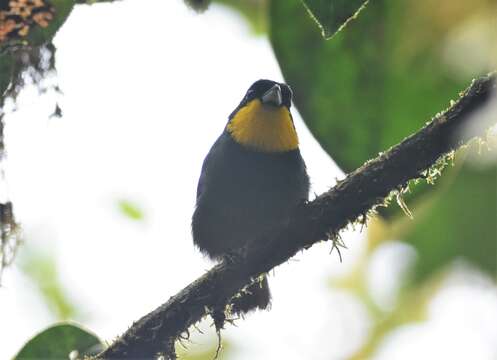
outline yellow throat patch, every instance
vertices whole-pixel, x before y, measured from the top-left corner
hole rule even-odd
[[[227,126],[227,130],[238,143],[245,145],[256,150],[271,152],[283,152],[298,149],[298,139],[291,117],[289,110],[285,107],[272,107],[263,105],[258,98],[249,102],[236,113]]]

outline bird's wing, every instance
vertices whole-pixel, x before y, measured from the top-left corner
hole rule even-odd
[[[218,151],[218,149],[221,137],[216,140],[216,141],[211,148],[204,160],[202,165],[201,172],[198,183],[197,188],[197,195],[196,199],[198,200],[202,193],[205,189],[207,178],[207,174],[209,170],[210,164],[212,163],[214,156]]]
[[[205,185],[205,180],[206,176],[205,174],[207,166],[207,164],[209,156],[210,153],[209,153],[204,160],[203,163],[197,187],[197,192],[196,199],[198,200],[202,193],[202,191]]]

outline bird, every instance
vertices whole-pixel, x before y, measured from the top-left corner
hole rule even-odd
[[[252,84],[239,104],[229,116],[228,121],[222,133],[213,144],[203,162],[197,188],[196,203],[192,218],[192,235],[194,243],[202,253],[214,260],[220,261],[233,254],[241,254],[271,231],[288,223],[292,210],[308,199],[310,185],[305,163],[300,153],[298,138],[291,113],[292,90],[288,85],[265,79],[261,79]],[[231,313],[243,314],[256,309],[266,309],[270,303],[271,297],[266,274],[255,281],[231,300]]]

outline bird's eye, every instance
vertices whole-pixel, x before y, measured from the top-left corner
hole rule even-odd
[[[255,97],[255,91],[253,90],[248,90],[245,96],[245,99],[249,100]]]

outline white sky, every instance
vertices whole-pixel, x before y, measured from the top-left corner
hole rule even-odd
[[[84,313],[80,321],[103,338],[110,340],[125,330],[132,322],[161,304],[211,266],[193,247],[190,234],[190,219],[193,208],[196,185],[203,157],[226,123],[227,117],[252,82],[260,78],[283,80],[267,40],[253,36],[241,16],[215,5],[203,15],[198,15],[186,8],[182,1],[128,0],[111,4],[78,6],[56,37],[58,77],[64,95],[61,101],[64,118],[46,120],[53,109],[53,99],[48,96],[39,98],[34,91],[26,91],[20,102],[20,110],[8,117],[7,135],[9,193],[25,232],[25,248],[40,248],[55,256],[63,284]],[[362,241],[353,233],[344,237],[349,249],[344,252],[344,263],[340,264],[336,254],[329,255],[330,244],[320,244],[275,271],[269,282],[274,296],[272,311],[253,314],[224,333],[238,350],[236,359],[342,359],[359,345],[366,335],[369,324],[366,309],[352,296],[344,292],[330,289],[326,280],[333,274],[346,272],[360,253]],[[440,348],[437,358],[466,359],[469,349],[482,349],[477,359],[496,359],[497,351],[490,337],[497,333],[497,313],[491,311],[497,303],[495,288],[485,283],[481,287],[449,288],[454,294],[433,304],[434,309],[447,309],[447,304],[456,298],[451,315],[443,317],[444,311],[433,310],[437,326],[424,325],[395,335],[401,339],[378,354],[377,359],[397,359],[416,343],[416,351],[408,351],[414,357],[436,347]],[[0,359],[12,356],[28,338],[55,320],[38,297],[31,282],[15,266],[4,273],[4,287],[0,289]],[[311,136],[295,113],[297,129],[315,191],[319,193],[334,183],[340,172]],[[396,282],[395,269],[401,269],[406,249],[394,247],[375,260],[373,282],[388,293]],[[146,214],[144,222],[134,222],[121,215],[115,203],[120,199],[129,199],[140,205]],[[456,335],[468,339],[467,321],[483,332],[474,336],[476,342],[442,342]],[[195,339],[197,343],[210,344],[215,339],[212,331]],[[475,316],[460,316],[461,311]]]

